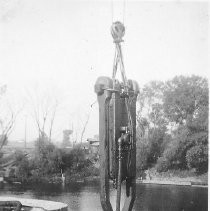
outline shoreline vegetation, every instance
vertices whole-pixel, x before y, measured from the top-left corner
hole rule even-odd
[[[137,184],[144,184],[165,185],[186,186],[209,188],[208,187],[208,173],[207,173],[197,176],[191,172],[187,171],[170,172],[166,172],[163,174],[156,173],[154,169],[150,169],[145,172],[146,177],[144,178],[137,176],[136,181]],[[64,181],[63,177],[56,175],[48,177],[45,177],[39,178],[39,181],[30,180],[21,182],[19,180],[15,179],[11,179],[11,178],[4,181],[3,180],[0,182],[7,182],[13,184],[26,184],[28,185],[36,183],[36,182],[44,184],[62,184],[62,183],[67,185],[73,182],[74,183],[98,182],[100,177],[98,175],[92,176],[94,175],[88,176],[87,176],[75,174],[70,177],[68,176]]]
[[[149,180],[149,179],[142,179],[138,177],[137,179],[136,177],[136,184],[146,184],[163,185],[167,185],[184,186],[201,187],[208,188],[208,184],[207,182],[200,179],[192,178],[176,178],[154,179]],[[50,179],[43,179],[38,182],[41,184],[62,184],[62,183],[67,185],[71,183],[79,183],[98,182],[99,180],[99,176],[96,176],[92,177],[88,177],[77,179],[72,179],[65,182],[62,182],[62,179],[57,177],[53,179],[49,180]],[[24,184],[28,185],[36,183],[34,181],[26,182],[22,183],[18,181],[14,180],[11,180],[5,183],[16,184]],[[4,183],[6,182],[2,181],[0,183]]]
[[[177,76],[170,80],[165,82],[161,81],[152,81],[142,87],[138,101],[138,108],[136,118],[136,162],[137,182],[154,184],[195,185],[208,185],[208,134],[209,98],[208,79],[193,75],[189,77],[185,76]],[[23,150],[12,152],[0,151],[0,175],[14,182],[29,183],[31,182],[62,183],[69,183],[73,181],[81,182],[87,180],[98,177],[99,173],[99,155],[97,150],[91,150],[91,145],[85,147],[85,143],[81,140],[80,144],[75,144],[72,148],[68,148],[64,139],[62,147],[58,147],[54,144],[49,135],[39,128],[39,136],[36,140],[33,150],[28,152]],[[4,136],[2,140],[7,141],[8,137]],[[4,142],[0,144],[3,147],[8,142]]]

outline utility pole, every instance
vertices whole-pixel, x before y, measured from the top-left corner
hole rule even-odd
[[[24,140],[25,144],[25,150],[26,148],[26,144],[27,130],[27,115],[25,115],[25,136]]]
[[[72,124],[72,132],[70,140],[72,143],[72,148],[74,148],[74,134],[73,125],[73,121]]]

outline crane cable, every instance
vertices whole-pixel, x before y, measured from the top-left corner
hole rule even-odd
[[[123,3],[123,24],[125,24],[125,14],[126,10],[125,12],[126,6],[126,0],[124,0]]]
[[[122,19],[122,23],[125,24],[125,20],[126,6],[126,0],[123,0],[123,10]],[[111,0],[111,21],[113,24],[114,20],[114,3],[112,3],[116,0]]]

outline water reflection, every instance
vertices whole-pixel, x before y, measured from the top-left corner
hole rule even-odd
[[[135,205],[135,210],[162,211],[207,211],[208,209],[208,192],[207,188],[200,188],[185,186],[181,186],[159,185],[138,185],[137,192],[137,197]]]
[[[186,186],[149,185],[137,184],[137,195],[133,211],[208,211],[208,188],[199,188]],[[1,187],[0,188],[0,195],[16,196],[20,197],[42,199],[57,201],[63,202],[68,204],[69,210],[78,211],[97,211],[101,210],[99,195],[99,185],[98,181],[93,183],[74,183],[65,186],[52,184],[44,185],[33,185],[29,186],[13,185],[9,185],[7,184]],[[112,189],[110,196],[113,207],[115,210],[115,201],[116,191]],[[122,202],[124,198],[124,194],[122,200]]]

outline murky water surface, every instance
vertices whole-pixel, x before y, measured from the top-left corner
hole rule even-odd
[[[133,210],[134,211],[208,211],[208,189],[201,187],[178,186],[168,185],[154,185],[137,184],[137,196]],[[10,185],[6,184],[0,187],[0,196],[13,196],[29,198],[42,199],[57,201],[65,203],[69,205],[69,211],[102,211],[99,196],[99,182],[90,183],[74,183],[65,186],[61,185],[38,185],[25,187],[20,185]],[[115,196],[116,194],[113,189],[111,192],[111,200],[114,207]]]

